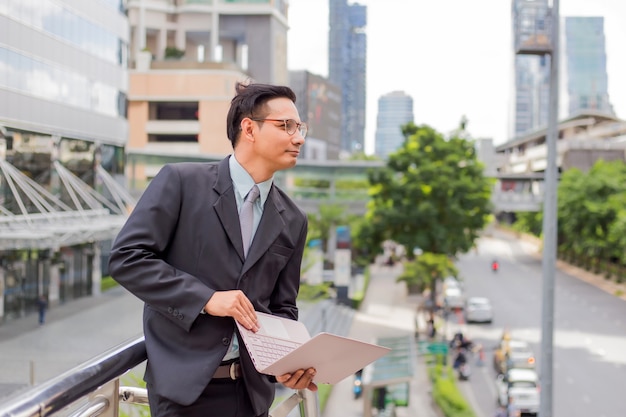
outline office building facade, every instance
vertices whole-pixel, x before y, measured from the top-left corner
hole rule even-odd
[[[123,0],[3,0],[0,4],[0,179],[0,289],[0,322],[24,315],[35,310],[38,295],[46,295],[51,305],[98,292],[100,284],[100,241],[112,238],[121,216],[112,216],[87,188],[103,189],[102,178],[122,183],[124,174],[124,147],[128,137],[127,108],[128,79],[127,66],[129,35]]]
[[[301,160],[338,160],[340,155],[341,121],[341,92],[338,86],[331,83],[325,78],[302,69],[301,71],[290,71],[290,79],[289,84],[296,94],[297,98],[296,105],[301,118],[307,123],[308,129],[306,144],[302,149]]]
[[[401,129],[403,125],[414,121],[413,106],[413,98],[402,91],[396,91],[383,95],[378,100],[378,105],[377,122],[375,136],[375,154],[384,160],[392,153],[399,149],[403,144],[405,139]]]
[[[536,52],[542,50],[538,48],[529,53],[517,53],[520,46],[520,36],[524,36],[532,45],[541,46],[541,42],[549,47],[549,41],[546,37],[549,32],[549,8],[547,0],[512,0],[512,19],[514,48],[512,119],[510,133],[514,138],[547,125],[548,115],[550,71],[550,56]]]
[[[586,110],[595,110],[609,114],[615,114],[609,100],[608,87],[608,78],[606,66],[606,52],[604,30],[604,17],[565,17],[565,48],[568,107],[568,114],[573,115]]]
[[[366,115],[366,61],[367,37],[365,31],[367,20],[367,7],[359,4],[348,4],[346,0],[329,0],[329,78],[330,82],[339,86],[342,93],[342,114],[341,147],[342,151],[348,154],[355,152],[364,152],[364,146]]]

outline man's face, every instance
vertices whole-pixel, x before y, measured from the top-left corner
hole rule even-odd
[[[270,111],[263,117],[264,121],[260,122],[255,122],[254,149],[255,157],[260,159],[264,164],[268,168],[274,172],[295,166],[301,148],[305,141],[298,128],[291,135],[287,131],[284,120],[292,120],[298,123],[301,122],[299,115],[294,103],[290,100],[286,98],[277,98],[271,100],[266,103],[266,109]]]

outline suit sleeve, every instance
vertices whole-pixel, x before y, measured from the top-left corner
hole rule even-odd
[[[171,242],[176,231],[183,199],[183,186],[180,174],[174,167],[166,165],[150,183],[115,240],[111,252],[109,266],[112,277],[133,294],[179,326],[188,330],[201,311],[206,302],[215,292],[195,277],[170,265],[165,261]]]

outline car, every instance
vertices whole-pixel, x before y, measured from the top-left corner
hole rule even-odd
[[[457,288],[462,289],[462,285],[460,281],[456,278],[453,276],[449,276],[443,279],[443,287],[444,291],[448,288],[454,287]]]
[[[531,369],[523,369],[513,368],[508,370],[505,374],[498,375],[496,379],[496,388],[498,396],[498,404],[504,406],[511,406],[523,416],[528,415],[537,415],[539,411],[540,394],[539,379],[535,370]]]
[[[463,309],[464,303],[465,298],[461,289],[457,287],[451,286],[444,289],[444,305],[446,309]]]
[[[523,368],[534,369],[536,360],[534,353],[528,342],[517,339],[512,339],[508,333],[505,333],[501,339],[499,344],[494,351],[494,369],[500,374],[504,374],[508,369],[515,368]]]
[[[464,311],[465,320],[467,323],[478,322],[482,322],[491,323],[493,320],[493,309],[491,303],[489,299],[484,297],[468,297],[465,302]]]

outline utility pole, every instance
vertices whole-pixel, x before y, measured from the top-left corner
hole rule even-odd
[[[541,387],[539,416],[544,417],[553,417],[553,351],[555,280],[557,241],[557,184],[558,174],[556,162],[557,158],[559,91],[559,0],[552,0],[550,9],[547,0],[513,0],[513,5],[515,36],[515,55],[537,55],[550,57],[550,67],[548,124],[546,137],[547,157],[544,178],[544,204],[543,215],[542,308],[541,323],[542,327],[540,377]]]
[[[547,151],[547,164],[544,178],[545,184],[543,222],[543,256],[542,315],[541,362],[541,379],[540,405],[539,416],[544,417],[553,417],[553,344],[554,322],[555,276],[557,244],[557,178],[558,174],[556,165],[557,153],[558,128],[559,88],[559,0],[552,0],[551,20],[552,24],[550,71],[550,79],[548,125],[546,141]]]

